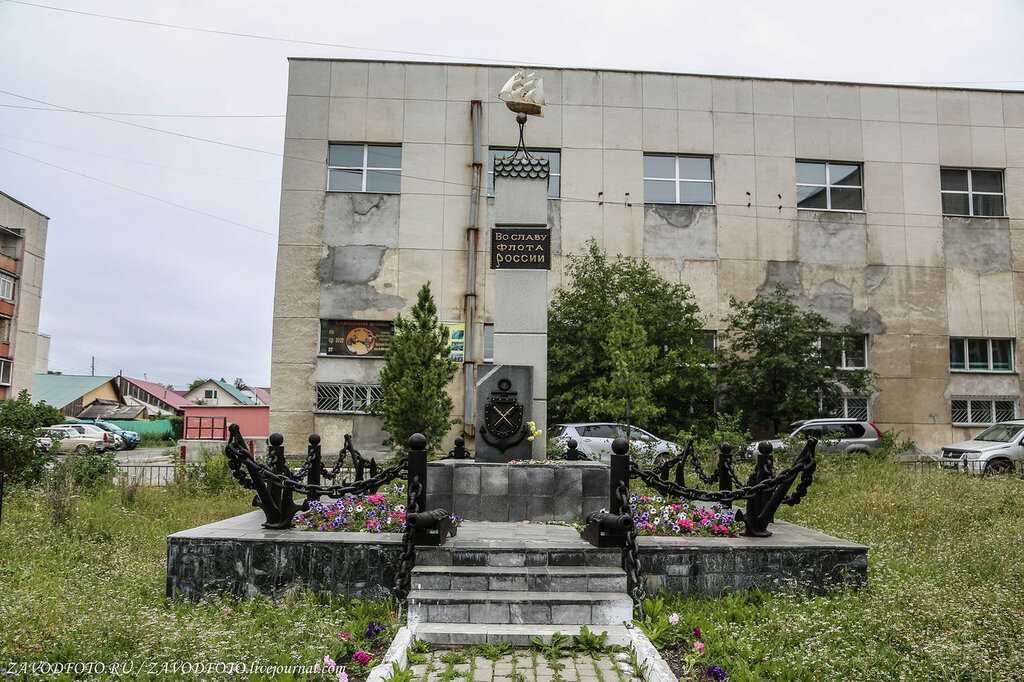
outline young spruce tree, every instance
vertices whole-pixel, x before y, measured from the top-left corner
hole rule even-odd
[[[421,288],[409,319],[399,315],[394,322],[394,333],[379,377],[382,395],[374,411],[383,417],[385,429],[389,435],[388,444],[397,449],[404,448],[409,436],[419,431],[427,438],[427,452],[437,449],[453,423],[452,417],[453,403],[447,389],[457,370],[457,365],[450,360],[448,329],[439,322],[437,311],[428,283]]]

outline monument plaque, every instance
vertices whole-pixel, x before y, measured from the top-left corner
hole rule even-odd
[[[518,269],[551,270],[551,260],[550,231],[547,227],[495,226],[492,231],[491,248],[491,269]]]
[[[515,459],[531,459],[532,443],[528,441],[529,431],[526,423],[532,419],[533,388],[532,375],[533,368],[528,366],[498,365],[483,373],[476,385],[476,397],[478,406],[477,425],[476,459],[483,462],[505,462]]]

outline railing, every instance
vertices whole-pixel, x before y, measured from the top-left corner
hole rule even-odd
[[[641,470],[629,457],[629,443],[623,437],[613,440],[610,468],[609,511],[594,512],[588,518],[582,536],[592,544],[602,547],[622,547],[622,567],[626,571],[629,592],[637,608],[641,609],[645,594],[629,495],[629,482],[631,478],[639,479],[652,489],[668,497],[695,501],[716,502],[727,506],[738,500],[746,500],[746,509],[736,511],[735,518],[745,525],[743,535],[750,537],[766,537],[771,535],[769,528],[780,505],[796,505],[803,499],[812,483],[816,466],[815,451],[818,440],[810,438],[789,467],[776,474],[774,467],[773,446],[765,441],[758,445],[754,470],[745,483],[740,481],[732,466],[732,448],[727,444],[719,445],[718,462],[714,475],[703,472],[691,441],[679,456],[655,469]],[[719,490],[708,490],[687,486],[685,480],[688,463],[699,480],[706,484],[716,483]],[[672,466],[677,467],[673,481],[667,480]],[[795,490],[789,491],[798,480]]]
[[[166,486],[174,483],[177,475],[177,467],[172,464],[165,464],[155,465],[149,464],[141,465],[125,464],[117,463],[117,477],[125,480],[128,484],[146,486]]]

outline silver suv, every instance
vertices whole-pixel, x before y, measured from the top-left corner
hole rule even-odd
[[[548,437],[564,448],[570,438],[577,442],[579,451],[593,460],[609,463],[612,453],[611,444],[615,438],[626,437],[628,432],[632,450],[642,449],[652,456],[667,454],[674,455],[680,452],[679,446],[673,442],[664,440],[634,426],[628,427],[624,425],[612,423],[577,423],[573,424],[558,424],[549,428]]]
[[[870,421],[844,418],[821,418],[798,421],[790,425],[790,439],[797,438],[804,439],[812,437],[820,440],[816,452],[843,453],[859,453],[880,447],[882,439],[881,431]],[[756,455],[757,441],[748,445],[744,456],[751,459]],[[773,445],[775,450],[786,450],[786,443],[781,439],[773,439],[768,441]]]
[[[992,425],[971,439],[943,447],[940,455],[936,458],[942,468],[961,468],[969,473],[977,475],[988,474],[1007,474],[1012,472],[1017,462],[1024,461],[1024,420],[1013,420]]]

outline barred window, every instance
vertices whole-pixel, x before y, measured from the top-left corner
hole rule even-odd
[[[833,405],[826,411],[830,417],[855,419],[866,421],[869,419],[869,401],[867,397],[857,396],[845,396]]]
[[[952,422],[956,425],[973,425],[990,424],[998,422],[1016,419],[1016,400],[1009,398],[986,398],[982,399],[970,398],[953,398],[952,403]]]
[[[367,414],[382,397],[380,384],[372,384],[317,383],[316,388],[316,402],[315,411],[329,413],[352,414]]]

